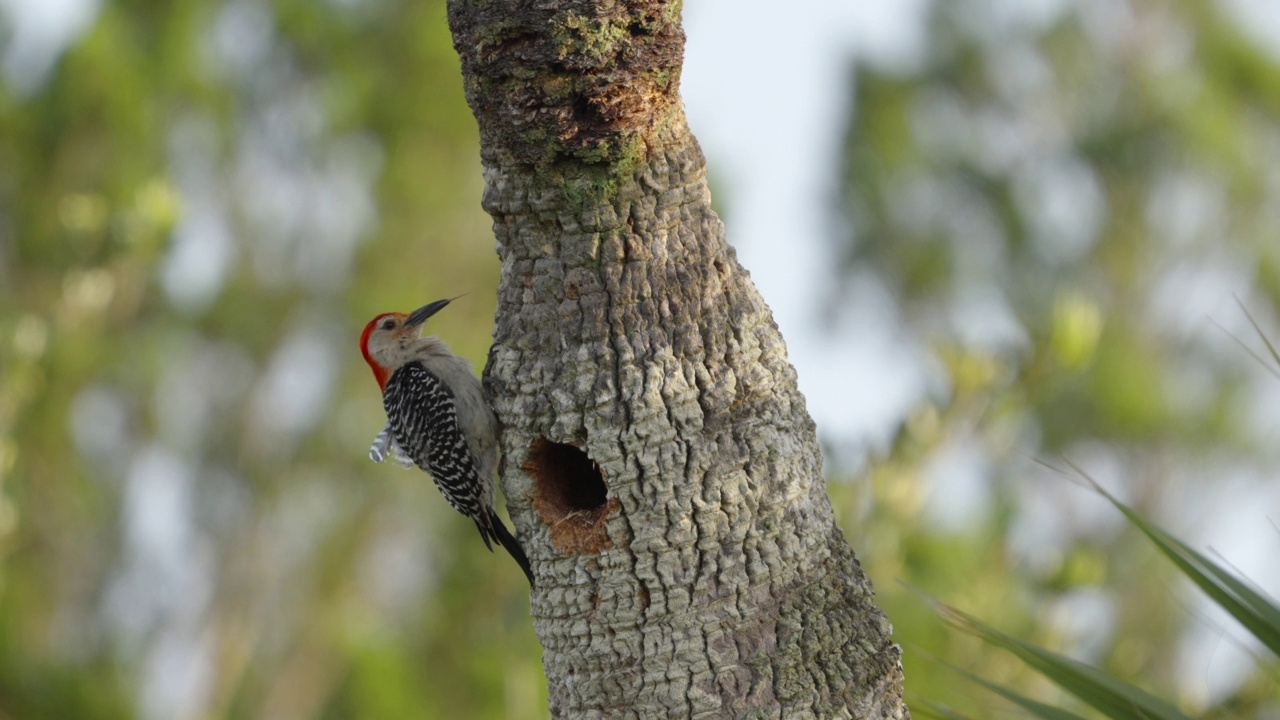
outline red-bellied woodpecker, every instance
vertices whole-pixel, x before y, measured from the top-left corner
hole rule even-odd
[[[410,313],[381,313],[367,324],[361,336],[361,350],[383,393],[388,422],[370,447],[370,457],[378,463],[389,456],[402,466],[414,465],[429,473],[451,506],[474,521],[487,547],[492,550],[491,539],[500,543],[513,557],[533,584],[533,576],[528,560],[518,541],[505,527],[494,511],[494,479],[498,465],[497,421],[483,394],[482,387],[467,361],[452,353],[438,337],[420,334],[424,322],[451,301],[438,300]]]

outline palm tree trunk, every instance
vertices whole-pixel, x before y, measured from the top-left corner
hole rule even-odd
[[[677,3],[643,0],[450,0],[449,15],[470,104],[479,122],[486,186],[483,206],[492,215],[502,266],[494,344],[484,378],[504,430],[502,474],[510,512],[538,576],[531,603],[555,717],[818,717],[905,718],[899,649],[890,640],[890,624],[873,602],[871,587],[833,519],[814,430],[772,315],[724,239],[724,227],[711,208],[702,153],[687,127],[677,92],[684,38]]]

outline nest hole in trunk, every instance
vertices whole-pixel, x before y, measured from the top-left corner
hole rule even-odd
[[[607,488],[600,468],[582,449],[570,444],[558,443],[539,437],[532,442],[522,467],[534,479],[535,489],[532,505],[548,528],[553,545],[558,549],[569,554],[597,554],[612,545],[607,532],[606,518],[618,505],[618,500],[608,498]]]

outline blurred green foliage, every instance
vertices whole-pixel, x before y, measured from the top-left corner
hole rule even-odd
[[[1209,678],[1236,641],[1221,638],[1207,650],[1188,642],[1195,630],[1220,633],[1132,529],[1116,526],[1088,491],[1032,462],[1067,457],[1081,463],[1148,516],[1174,518],[1179,532],[1204,532],[1212,520],[1206,508],[1228,487],[1247,486],[1228,513],[1259,528],[1254,553],[1273,559],[1275,538],[1266,522],[1278,459],[1274,418],[1275,379],[1230,337],[1259,346],[1233,295],[1274,329],[1278,303],[1280,122],[1280,58],[1229,16],[1225,4],[1205,0],[1044,3],[961,1],[932,3],[920,58],[894,66],[861,61],[856,68],[844,171],[848,282],[879,282],[893,295],[907,334],[929,350],[937,369],[931,399],[900,427],[894,447],[857,482],[832,484],[833,499],[903,643],[908,693],[916,702],[978,718],[1012,710],[945,666],[937,658],[1032,697],[1091,715],[1008,655],[941,626],[920,591],[1020,638],[1078,657],[1207,717],[1272,718],[1278,706],[1273,657],[1247,663],[1242,676]],[[989,495],[967,510],[955,502],[977,492]]]
[[[376,388],[355,348],[360,329],[371,315],[465,292],[436,327],[479,366],[488,347],[498,270],[488,218],[478,206],[482,187],[474,122],[465,104],[442,1],[312,2],[308,0],[148,2],[105,2],[44,79],[0,85],[0,718],[362,717],[537,718],[547,715],[538,644],[529,623],[525,582],[515,565],[489,554],[422,476],[367,462],[367,445],[384,421]]]
[[[520,572],[501,556],[489,555],[420,475],[370,464],[364,454],[384,417],[354,341],[371,315],[465,292],[436,327],[479,366],[488,347],[498,269],[482,193],[475,125],[466,107],[442,0],[183,0],[167,3],[105,1],[43,79],[0,82],[0,718],[544,718],[546,693]],[[938,389],[900,428],[894,447],[857,482],[832,482],[835,507],[898,630],[911,696],[988,717],[990,697],[928,658],[932,654],[1041,699],[1061,699],[1015,660],[947,629],[903,580],[1015,635],[1086,658],[1196,710],[1211,700],[1182,679],[1175,662],[1187,614],[1162,562],[1028,458],[1064,454],[1111,468],[1129,502],[1153,517],[1176,513],[1234,467],[1274,469],[1274,427],[1257,424],[1261,372],[1243,352],[1181,303],[1205,292],[1187,279],[1209,270],[1212,295],[1238,293],[1269,327],[1280,295],[1279,134],[1280,66],[1209,1],[1103,0],[1057,3],[935,2],[920,59],[908,67],[857,67],[846,169],[849,267],[874,271],[938,366]],[[937,500],[957,461],[975,457],[990,494],[960,523]],[[1261,717],[1275,705],[1273,681],[1259,670],[1216,701],[1210,717]],[[13,39],[11,18],[0,10],[0,49]]]

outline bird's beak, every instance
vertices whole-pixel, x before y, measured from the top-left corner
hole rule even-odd
[[[410,313],[405,322],[405,326],[419,326],[432,316],[451,302],[452,298],[439,300],[426,305]]]

